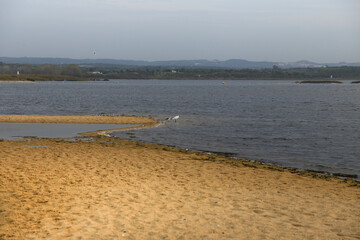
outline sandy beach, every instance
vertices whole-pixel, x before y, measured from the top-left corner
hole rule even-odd
[[[277,167],[163,146],[109,138],[105,136],[95,136],[93,141],[68,141],[60,139],[37,139],[18,141],[0,141],[0,239],[360,239],[360,184],[354,181],[289,170]],[[133,117],[81,116],[0,116],[0,122],[49,122],[143,124],[156,124],[155,120]]]

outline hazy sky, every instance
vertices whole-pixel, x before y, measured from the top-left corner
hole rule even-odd
[[[308,60],[320,62],[360,62],[360,0],[0,0],[0,56],[21,57],[107,58],[141,60],[219,59],[238,59],[276,61],[287,61]]]

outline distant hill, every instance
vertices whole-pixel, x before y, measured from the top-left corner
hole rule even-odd
[[[234,69],[256,69],[271,68],[275,65],[281,68],[298,68],[334,66],[360,66],[360,63],[347,63],[343,62],[339,63],[317,63],[304,60],[296,62],[278,62],[256,61],[250,61],[239,59],[234,59],[222,61],[216,60],[184,60],[162,61],[147,61],[127,60],[105,59],[82,59],[60,58],[37,58],[23,57],[19,58],[5,57],[0,57],[0,62],[11,64],[34,64],[32,65],[49,64],[65,65],[72,64],[84,65],[101,64],[106,64],[128,66],[153,66],[169,67],[200,68],[211,68]]]

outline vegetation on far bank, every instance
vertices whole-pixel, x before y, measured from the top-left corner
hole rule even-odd
[[[18,74],[20,75],[14,74],[0,74],[0,81],[28,81],[32,82],[39,81],[86,81],[90,80],[88,78],[84,78],[72,76],[60,75],[52,75],[32,74]]]
[[[233,69],[211,68],[187,68],[165,67],[144,67],[102,64],[86,65],[74,65],[76,64],[65,65],[45,64],[41,65],[19,64],[8,64],[0,63],[0,80],[15,81],[47,81],[51,80],[56,81],[66,80],[73,81],[96,80],[117,79],[197,79],[222,80],[292,80],[330,81],[353,80],[356,84],[360,78],[360,67],[351,67],[347,66],[335,67],[301,68],[282,69],[275,65],[271,68],[261,69],[245,69],[237,70]]]

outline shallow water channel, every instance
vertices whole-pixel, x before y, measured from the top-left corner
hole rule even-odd
[[[79,133],[110,129],[117,129],[131,127],[137,125],[119,124],[94,124],[54,123],[0,123],[0,138],[8,140],[16,140],[20,138],[28,137],[47,138],[71,138],[76,137]]]

